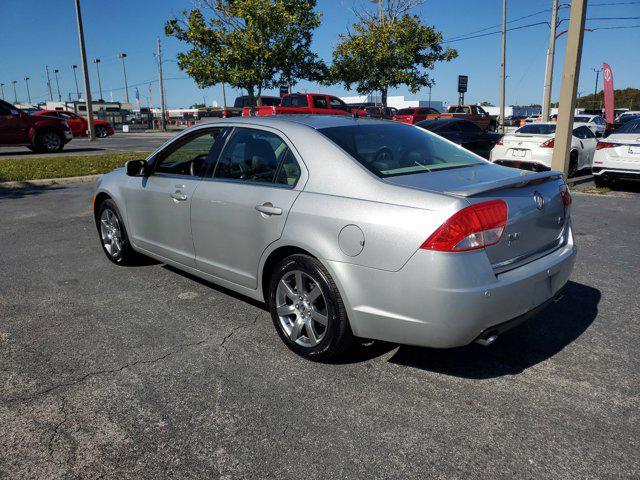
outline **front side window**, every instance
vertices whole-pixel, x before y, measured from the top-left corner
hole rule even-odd
[[[331,108],[347,110],[346,104],[339,99],[334,97],[329,97]]]
[[[219,159],[215,170],[214,177],[219,178],[269,183],[273,182],[281,159],[286,155],[287,144],[277,135],[267,131],[245,128],[237,128],[229,139]]]
[[[392,125],[379,125],[363,124],[354,126],[325,128],[319,131],[343,149],[358,162],[379,177],[388,177],[483,164],[474,154],[453,145],[439,137],[424,130],[402,124]]]
[[[314,96],[316,97],[313,97],[313,105],[315,108],[322,109],[327,108],[327,102],[325,97],[318,96]]]
[[[164,173],[177,175],[194,176],[202,176],[207,159],[214,146],[216,140],[222,129],[216,128],[197,134],[183,142],[176,148],[171,149],[167,154],[161,156],[155,168],[155,173]]]

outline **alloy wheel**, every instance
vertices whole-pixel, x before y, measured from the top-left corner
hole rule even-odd
[[[319,344],[326,334],[328,321],[327,303],[319,285],[311,276],[299,270],[294,270],[286,273],[278,283],[276,291],[276,309],[281,327],[290,340],[301,346],[310,348]]]
[[[121,228],[116,214],[109,208],[105,208],[101,214],[100,225],[100,232],[104,248],[109,255],[113,258],[117,258],[121,253],[123,249],[123,242]]]
[[[42,138],[42,143],[48,151],[55,151],[60,147],[61,143],[61,138],[57,133],[53,132],[46,132]]]

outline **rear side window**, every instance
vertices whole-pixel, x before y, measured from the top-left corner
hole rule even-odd
[[[591,131],[590,129],[584,126],[582,126],[573,130],[573,135],[580,139],[584,139],[595,138],[595,136]]]
[[[287,144],[277,135],[270,132],[255,129],[243,128],[237,128],[229,139],[219,159],[215,170],[214,177],[255,182],[273,183],[280,160],[286,155]]]
[[[379,177],[389,177],[407,174],[421,173],[451,168],[483,164],[484,162],[466,150],[455,146],[437,136],[422,129],[399,123],[395,125],[379,125],[367,124],[319,129],[319,131],[339,146],[366,168]]]
[[[306,96],[302,95],[291,95],[283,98],[282,106],[301,107],[308,107]]]
[[[287,148],[285,152],[284,157],[276,175],[276,183],[281,185],[294,186],[300,177],[301,173],[300,167],[291,151]]]

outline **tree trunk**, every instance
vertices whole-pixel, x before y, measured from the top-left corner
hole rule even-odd
[[[381,102],[384,108],[385,107],[386,109],[387,105],[387,98],[388,92],[387,88],[385,88],[381,90]]]
[[[247,87],[247,92],[249,99],[249,105],[250,107],[254,107],[256,104],[256,99],[253,87]]]

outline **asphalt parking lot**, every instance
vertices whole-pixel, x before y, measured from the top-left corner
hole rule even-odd
[[[151,151],[156,149],[168,139],[176,135],[179,132],[131,133],[116,132],[113,136],[105,138],[98,138],[94,141],[90,141],[86,138],[75,138],[65,146],[61,152],[54,154],[36,154],[24,146],[0,146],[0,159],[9,158],[32,157],[46,157],[76,155],[91,155],[103,153],[141,151]]]
[[[156,263],[127,268],[114,266],[103,256],[87,205],[92,188],[89,184],[0,191],[0,266],[0,478],[275,478],[279,479],[426,478],[640,478],[640,364],[637,350],[640,339],[640,255],[637,244],[640,227],[640,195],[615,192],[609,196],[574,194],[573,215],[579,257],[564,299],[487,349],[477,346],[445,351],[375,343],[361,346],[340,364],[315,364],[296,357],[281,343],[264,308],[237,295]]]

